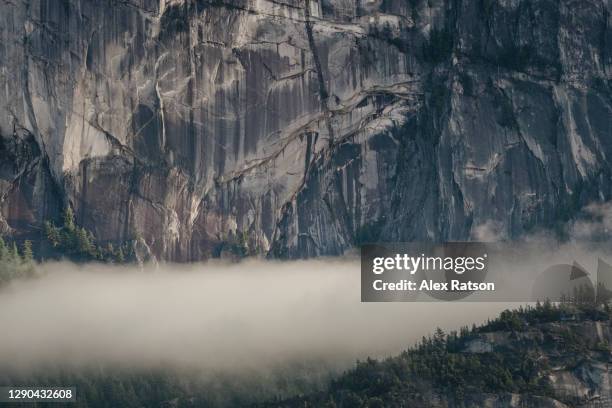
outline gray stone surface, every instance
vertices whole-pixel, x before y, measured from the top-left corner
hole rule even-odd
[[[369,240],[465,240],[491,232],[497,237],[514,238],[537,227],[550,228],[570,217],[587,202],[611,199],[612,119],[611,69],[612,59],[611,3],[607,0],[355,0],[210,0],[0,0],[0,231],[35,238],[44,219],[58,217],[64,205],[73,205],[77,221],[103,242],[137,240],[159,259],[186,261],[211,257],[225,243],[240,242],[254,252],[286,257],[339,254],[359,242]]]

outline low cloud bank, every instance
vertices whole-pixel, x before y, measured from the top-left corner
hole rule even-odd
[[[102,364],[130,368],[175,367],[227,373],[278,367],[294,362],[323,361],[330,367],[347,368],[358,358],[395,355],[438,327],[448,330],[479,323],[496,316],[502,309],[518,306],[511,303],[360,303],[360,261],[356,257],[284,262],[249,260],[239,263],[209,262],[204,264],[151,266],[144,268],[90,264],[82,266],[66,263],[41,264],[42,278],[15,282],[0,291],[0,367],[26,369],[44,366],[88,367]],[[532,236],[521,242],[512,244],[506,258],[498,261],[508,276],[535,275],[554,264],[579,262],[588,272],[596,269],[598,256],[610,259],[605,245],[571,243],[560,245],[548,238]]]
[[[16,282],[0,292],[0,367],[28,368],[46,365],[76,367],[102,363],[128,367],[153,367],[165,365],[214,371],[227,371],[278,366],[290,361],[326,361],[329,365],[348,366],[358,357],[394,355],[437,327],[455,328],[494,316],[508,305],[496,304],[393,303],[379,304],[360,304],[359,260],[328,260],[277,262],[253,260],[237,264],[211,263],[186,266],[168,265],[142,270],[135,267],[114,267],[98,265],[77,266],[69,263],[42,264],[43,277],[29,281]]]

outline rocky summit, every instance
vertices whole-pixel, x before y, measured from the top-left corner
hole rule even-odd
[[[100,242],[131,243],[162,260],[191,261],[209,258],[231,245],[275,257],[303,257],[340,254],[363,241],[435,241],[518,237],[536,228],[550,228],[573,217],[588,202],[612,199],[612,2],[601,0],[0,0],[0,233],[37,242],[45,220],[59,220],[67,207],[73,208],[76,223],[92,232]]]

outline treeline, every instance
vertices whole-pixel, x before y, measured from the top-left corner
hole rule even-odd
[[[0,373],[0,381],[17,386],[33,384],[44,384],[50,387],[64,387],[68,384],[76,389],[76,401],[65,405],[77,408],[137,408],[146,407],[165,408],[173,406],[187,406],[192,407],[196,405],[172,405],[172,401],[180,396],[187,400],[187,394],[181,385],[179,378],[172,374],[143,372],[138,374],[108,369],[113,373],[104,374],[85,370],[81,372],[67,372],[51,368],[48,373],[41,373],[25,376],[20,375]],[[20,405],[15,403],[16,407],[40,407],[54,404],[40,404],[24,403]],[[59,403],[54,406],[64,406]]]
[[[44,384],[49,387],[64,387],[68,385],[76,388],[76,402],[65,405],[74,408],[229,408],[252,407],[257,401],[266,401],[276,395],[293,395],[299,392],[311,392],[322,388],[329,380],[332,374],[327,367],[299,363],[275,368],[267,368],[259,372],[248,370],[243,372],[238,370],[220,371],[212,375],[208,371],[174,368],[170,365],[156,368],[132,367],[118,367],[114,365],[97,365],[58,367],[46,365],[38,370],[0,370],[0,384],[10,384],[14,386],[31,386],[31,384]],[[15,403],[14,407],[35,408],[55,405],[25,403],[21,405]]]
[[[57,226],[51,221],[44,222],[44,234],[46,241],[49,245],[53,256],[59,258],[66,257],[74,261],[80,262],[91,261],[98,261],[112,263],[124,263],[133,260],[134,256],[132,247],[126,243],[115,247],[111,242],[104,245],[100,245],[92,232],[75,224],[73,210],[69,206],[64,213],[61,226]]]
[[[574,300],[568,298],[558,303],[553,303],[548,300],[541,302],[537,301],[535,307],[520,307],[515,310],[507,310],[502,312],[499,317],[493,320],[489,320],[486,324],[478,328],[474,328],[475,332],[480,333],[495,331],[507,331],[520,332],[526,330],[531,326],[539,324],[562,321],[583,320],[587,320],[600,321],[609,320],[611,312],[609,303],[601,304],[594,302],[585,302],[579,297]]]
[[[67,259],[77,262],[97,261],[111,263],[121,263],[132,262],[135,258],[133,247],[127,243],[115,246],[111,243],[101,246],[92,232],[79,226],[75,223],[73,210],[69,206],[62,217],[62,226],[57,226],[51,221],[44,221],[42,245],[36,247],[41,251],[34,251],[32,241],[26,240],[19,246],[16,241],[0,237],[0,287],[15,279],[32,277],[36,275],[36,259]]]
[[[24,241],[20,251],[15,241],[8,243],[0,236],[0,288],[15,279],[31,277],[35,275],[34,258],[31,241]]]

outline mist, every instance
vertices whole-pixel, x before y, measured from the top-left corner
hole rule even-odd
[[[312,261],[278,262],[253,260],[237,263],[211,262],[189,266],[171,265],[144,268],[109,266],[91,264],[80,266],[68,263],[53,263],[40,265],[42,276],[37,279],[15,282],[0,292],[0,326],[3,330],[0,345],[0,367],[24,369],[46,366],[85,367],[98,364],[135,368],[177,367],[229,373],[239,370],[263,370],[294,362],[325,361],[330,367],[347,368],[359,358],[388,356],[403,350],[439,326],[447,329],[480,322],[506,308],[508,304],[382,303],[361,303],[359,265],[358,259],[325,259]]]
[[[379,358],[396,355],[440,327],[447,331],[493,319],[504,309],[518,307],[519,302],[472,302],[364,303],[360,302],[360,264],[357,255],[347,257],[300,261],[275,261],[249,258],[240,262],[216,261],[185,265],[172,264],[119,266],[92,263],[80,265],[66,262],[44,263],[37,266],[39,278],[17,280],[0,289],[0,374],[16,373],[27,380],[29,373],[67,372],[75,373],[104,368],[132,371],[147,370],[190,372],[209,379],[230,378],[238,388],[258,377],[261,381],[242,392],[250,397],[258,390],[271,390],[289,395],[325,386],[330,377],[353,366],[358,359]],[[533,234],[518,242],[507,243],[507,252],[498,252],[496,263],[504,275],[515,280],[536,279],[537,275],[551,265],[577,262],[588,271],[596,271],[598,258],[610,261],[610,250],[604,242],[559,242],[545,234]],[[582,231],[599,231],[601,220],[584,221],[577,227]]]

